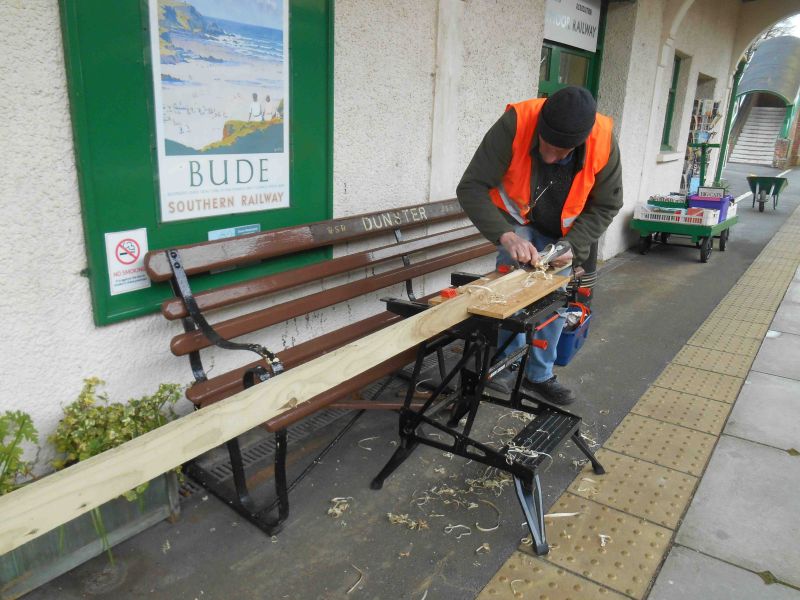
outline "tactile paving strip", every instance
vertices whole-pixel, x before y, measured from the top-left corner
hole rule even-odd
[[[763,309],[774,309],[779,305],[785,293],[785,286],[783,289],[775,287],[749,286],[736,284],[728,293],[725,297],[726,300],[731,300],[740,304],[743,302],[749,303],[749,305]]]
[[[709,318],[724,318],[740,322],[757,323],[767,325],[771,323],[774,317],[774,311],[757,309],[750,307],[730,304],[723,301],[711,314]]]
[[[747,356],[695,346],[686,345],[673,359],[671,363],[684,365],[737,377],[745,378],[754,359]]]
[[[706,336],[726,335],[750,338],[762,340],[769,325],[747,322],[739,322],[725,318],[709,317],[697,330],[692,338],[700,338]]]
[[[634,598],[643,598],[651,580],[669,544],[672,534],[670,530],[589,500],[565,492],[550,510],[554,513],[580,513],[575,516],[559,518],[546,518],[548,537],[551,548],[545,560]],[[610,536],[603,547],[601,535]]]
[[[677,526],[679,520],[690,500],[698,478],[667,468],[607,450],[601,449],[595,454],[606,470],[606,475],[595,475],[590,467],[583,470],[567,490],[573,494],[589,499],[674,530]]]
[[[713,435],[719,435],[732,408],[730,404],[664,388],[651,386],[634,406],[630,412],[643,416],[664,421]]]
[[[652,384],[656,386],[687,393],[724,402],[731,403],[735,401],[743,382],[743,378],[711,372],[678,364],[669,364]]]
[[[700,476],[716,443],[717,437],[709,434],[630,413],[620,424],[603,447],[626,455],[648,461],[695,476]]]
[[[587,580],[543,560],[529,556],[516,550],[477,597],[477,600],[581,600],[597,599],[620,600],[626,597],[609,589]]]
[[[700,339],[690,339],[686,344],[712,349],[720,350],[753,358],[757,355],[763,340],[759,340],[751,338],[744,338],[736,336],[718,335],[708,335]]]

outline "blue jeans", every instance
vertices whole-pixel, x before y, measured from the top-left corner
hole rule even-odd
[[[565,318],[561,316],[540,331],[534,333],[533,339],[547,341],[547,349],[531,347],[528,356],[526,368],[526,375],[529,380],[537,383],[549,380],[553,377],[553,365],[556,358],[558,342],[565,323]],[[529,241],[540,251],[547,245],[557,240],[544,235],[539,232],[531,225],[517,225],[514,231],[517,235]],[[501,329],[498,339],[498,348],[512,336],[516,337],[499,357],[503,358],[517,350],[525,344],[525,334],[515,334]],[[496,260],[496,266],[505,265],[518,266],[518,264],[508,253],[502,245],[498,245],[498,254]]]

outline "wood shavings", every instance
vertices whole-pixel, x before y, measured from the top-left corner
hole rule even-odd
[[[485,500],[479,500],[483,503],[488,505],[494,509],[496,513],[497,519],[497,523],[492,527],[486,528],[482,527],[477,521],[475,524],[476,529],[482,532],[489,532],[494,531],[498,529],[500,525],[500,511],[497,506],[490,502]]]
[[[547,272],[546,267],[540,267],[533,271],[529,272],[526,278],[521,285],[525,288],[528,288],[536,285],[537,281],[548,280],[552,280],[553,276],[552,274]]]
[[[359,568],[354,565],[350,565],[358,572],[359,576],[358,580],[356,582],[347,592],[348,595],[352,592],[360,585],[364,578],[364,573]]]
[[[461,532],[456,534],[456,540],[459,540],[463,537],[471,535],[472,531],[470,527],[462,524],[455,524],[457,525],[448,524],[444,529],[444,533],[449,534],[455,531],[459,531]]]
[[[518,593],[521,597],[521,592],[517,592],[514,587],[516,583],[520,583],[525,581],[522,579],[514,579],[509,582],[510,588],[513,596],[517,597]]]
[[[535,451],[523,446],[518,446],[512,442],[508,446],[506,457],[506,461],[509,465],[513,464],[515,460],[518,460],[518,457],[533,458],[537,458],[540,456],[544,456],[550,459],[550,462],[545,470],[546,473],[553,463],[553,457],[547,453]]]
[[[426,600],[428,593],[428,589],[426,589],[423,595],[420,599],[421,600]]]
[[[445,468],[443,467],[437,467],[439,468],[434,468],[433,471],[435,473],[444,475],[446,472]]]
[[[603,409],[599,411],[599,414],[603,415],[607,415],[610,414],[610,410],[606,409]]]
[[[580,437],[585,440],[590,447],[590,448],[594,448],[598,446],[599,446],[598,442],[593,438],[589,436],[583,432],[580,432]]]
[[[437,438],[438,439],[442,439],[442,435],[438,433],[434,432],[428,432],[427,435],[429,437]]]
[[[577,469],[577,470],[581,470],[584,466],[590,462],[588,459],[573,459],[572,462],[573,467]]]
[[[475,295],[479,296],[480,300],[484,301],[488,304],[493,304],[506,305],[508,302],[506,296],[486,286],[472,284],[465,287],[465,291],[471,295]]]
[[[482,544],[477,549],[476,547],[475,553],[477,554],[488,553],[492,550],[490,546],[487,542]]]
[[[444,457],[450,460],[452,460],[452,459],[454,455],[450,452],[446,452],[442,454]]]
[[[379,439],[379,436],[374,436],[370,437],[364,438],[358,441],[357,444],[360,448],[368,451],[372,451],[372,448],[368,447],[362,445],[363,442],[371,441],[372,440]]]
[[[598,534],[598,535],[600,542],[600,546],[602,547],[606,547],[606,545],[612,541],[612,540],[611,536],[603,534]]]
[[[335,519],[339,518],[349,509],[350,503],[353,499],[353,497],[338,497],[336,498],[332,498],[330,501],[333,505],[328,509],[327,514],[331,516]]]
[[[582,514],[581,512],[562,512],[558,513],[551,513],[544,515],[544,518],[560,518],[573,517]]]
[[[422,519],[416,520],[409,518],[408,514],[402,514],[398,515],[390,512],[387,516],[390,522],[395,525],[405,525],[408,529],[420,531],[429,529],[429,526],[426,521]]]
[[[410,557],[410,551],[406,551],[404,552],[400,552],[398,555],[399,558],[406,558]]]
[[[523,538],[521,538],[520,543],[523,545],[528,546],[532,546],[532,537],[529,533],[529,535]]]

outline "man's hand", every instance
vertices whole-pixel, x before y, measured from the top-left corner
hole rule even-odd
[[[571,264],[573,260],[573,255],[572,250],[570,250],[562,255],[550,261],[550,265],[555,269],[560,269],[567,266]]]
[[[538,252],[532,243],[522,238],[513,232],[507,232],[502,234],[499,240],[501,244],[512,258],[521,264],[534,264],[539,258]]]

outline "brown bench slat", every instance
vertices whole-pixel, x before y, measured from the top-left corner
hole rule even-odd
[[[304,267],[210,290],[196,294],[195,298],[201,311],[218,308],[253,299],[326,277],[344,273],[351,270],[381,263],[404,255],[438,248],[448,244],[473,241],[481,237],[472,225],[390,245],[325,261]],[[187,316],[187,312],[182,300],[178,298],[172,298],[162,303],[162,312],[167,319],[173,320]]]
[[[413,362],[416,357],[417,348],[411,348],[349,380],[324,392],[284,413],[277,416],[262,425],[268,431],[273,432],[285,429],[297,421],[310,415],[321,409],[325,408],[346,395],[354,393],[377,379],[390,374]]]
[[[285,368],[291,368],[345,345],[368,334],[386,327],[401,320],[401,316],[385,311],[375,315],[299,344],[277,353]],[[259,365],[266,367],[265,361],[258,360],[203,382],[196,383],[187,390],[186,397],[195,404],[202,407],[223,399],[243,389],[242,379],[247,370]]]
[[[388,286],[494,252],[497,248],[492,244],[487,242],[405,267],[396,269],[362,280],[346,284],[247,314],[220,322],[214,325],[215,330],[225,339],[232,339],[264,328],[277,323],[321,309]],[[173,353],[178,356],[209,347],[211,343],[199,330],[177,335],[172,339],[170,347]]]
[[[180,251],[183,268],[189,276],[210,271],[236,266],[281,255],[285,255],[355,239],[372,236],[396,229],[404,229],[463,216],[458,200],[451,199],[371,213],[267,231],[234,238],[206,242],[176,247]],[[145,268],[152,281],[168,281],[173,274],[165,251],[147,253],[145,260]]]

